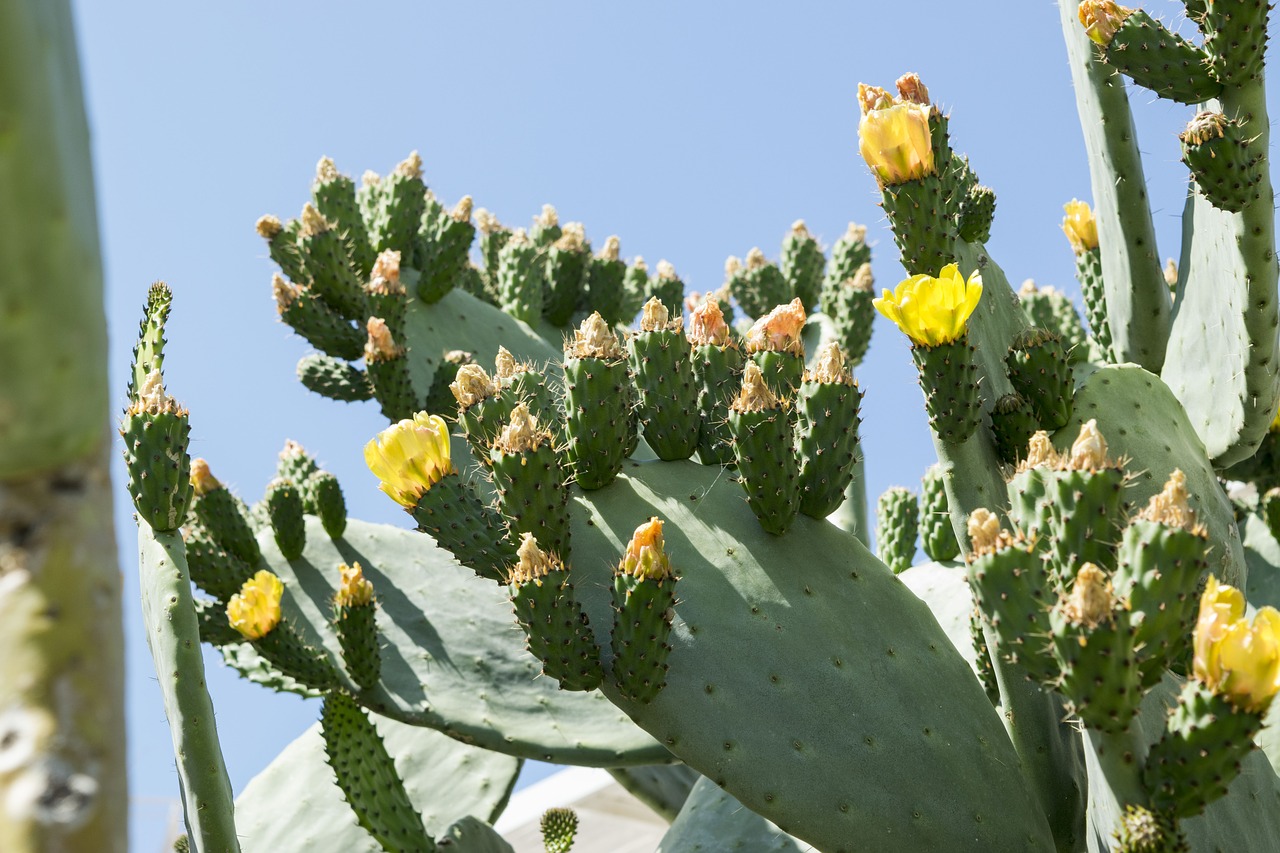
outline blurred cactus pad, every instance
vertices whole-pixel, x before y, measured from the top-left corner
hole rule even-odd
[[[1093,180],[1065,204],[1063,251],[1075,254],[1084,312],[1054,288],[1012,287],[987,247],[997,199],[918,76],[858,86],[859,142],[905,271],[877,297],[867,228],[856,224],[827,248],[801,222],[779,224],[780,246],[727,260],[722,287],[691,295],[673,264],[625,257],[618,235],[596,235],[547,206],[521,228],[463,199],[437,199],[416,152],[386,173],[353,178],[325,157],[296,219],[265,214],[255,225],[277,270],[271,284],[281,322],[315,348],[296,365],[301,383],[335,402],[378,405],[390,426],[350,442],[408,517],[398,526],[347,519],[342,484],[290,441],[257,496],[234,494],[216,479],[217,461],[188,458],[188,414],[164,382],[164,322],[173,301],[161,285],[148,298],[122,431],[139,522],[146,617],[178,755],[191,846],[197,850],[510,850],[493,829],[523,758],[603,768],[673,824],[660,850],[986,851],[1280,851],[1280,739],[1270,721],[1280,661],[1280,439],[1274,215],[1263,70],[1268,6],[1261,0],[1186,0],[1195,38],[1177,36],[1146,12],[1103,0],[1061,0],[1062,24]],[[937,461],[879,499],[879,519],[867,519],[857,372],[878,311],[909,339]],[[195,647],[202,641],[262,688],[323,697],[322,718],[233,803]],[[1187,105],[1182,145],[1189,176],[1180,252],[1167,266],[1158,255],[1126,87]],[[547,850],[570,850],[579,819],[564,808],[544,818]]]

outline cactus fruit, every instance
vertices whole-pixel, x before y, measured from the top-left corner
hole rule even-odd
[[[845,366],[845,356],[838,344],[832,342],[822,347],[815,357],[813,367],[805,371],[796,399],[797,417],[795,446],[799,459],[800,511],[813,518],[824,519],[839,507],[854,476],[854,468],[860,452],[858,427],[861,392],[851,373]]]
[[[660,460],[688,459],[696,449],[701,421],[697,407],[697,396],[690,344],[684,333],[682,317],[670,321],[667,307],[655,295],[643,307],[639,330],[628,336],[627,345],[632,373],[638,394],[638,414],[646,442]]]
[[[920,505],[920,535],[923,548],[931,560],[942,562],[956,559],[961,549],[950,520],[950,512],[941,468],[935,464],[927,470],[922,482]]]
[[[1183,160],[1190,170],[1202,194],[1220,209],[1240,213],[1249,203],[1259,201],[1261,180],[1260,167],[1265,155],[1252,144],[1253,140],[1245,138],[1240,123],[1228,119],[1222,112],[1202,111],[1193,118],[1179,138],[1182,144]]]
[[[603,678],[598,649],[593,638],[587,616],[574,596],[574,589],[562,560],[540,549],[532,533],[522,533],[516,562],[510,567],[508,585],[517,620],[525,633],[529,651],[543,663],[543,673],[556,680],[564,690],[589,691],[599,686]]]
[[[493,479],[500,509],[506,520],[511,535],[532,534],[556,560],[567,562],[571,558],[568,501],[568,475],[559,452],[553,445],[551,433],[542,426],[523,401],[515,405],[509,422],[500,432],[490,452]]]
[[[570,222],[563,227],[561,235],[547,248],[545,276],[546,289],[543,312],[547,320],[555,326],[564,326],[569,322],[587,287],[587,277],[592,258],[590,245],[587,243],[582,223]]]
[[[877,555],[896,575],[911,567],[915,555],[919,516],[919,506],[916,496],[903,487],[890,487],[879,497],[877,508],[877,522],[876,533]]]
[[[162,532],[174,531],[183,523],[192,496],[190,458],[188,451],[190,428],[188,411],[164,392],[162,374],[158,369],[151,372],[142,382],[122,421],[120,432],[125,448],[125,459],[129,477],[129,490],[139,514],[153,529]]]
[[[665,549],[662,521],[655,516],[635,530],[614,575],[613,602],[615,617],[612,639],[613,659],[612,678],[620,693],[627,698],[642,704],[650,703],[665,686],[668,656],[672,650],[667,641],[671,628],[677,578]]]
[[[268,484],[264,501],[270,525],[277,545],[284,557],[289,560],[297,559],[302,553],[305,547],[306,539],[303,498],[297,486],[290,480],[277,478]]]
[[[588,304],[601,314],[606,323],[612,326],[627,322],[636,312],[627,310],[630,300],[624,286],[627,273],[627,265],[620,257],[620,240],[615,234],[606,239],[601,251],[590,259],[586,283]]]
[[[787,281],[789,290],[801,303],[806,310],[813,310],[818,303],[824,271],[825,257],[821,246],[809,231],[803,220],[796,220],[783,242],[780,263],[780,270]]]
[[[1057,334],[1061,339],[1069,360],[1073,364],[1084,362],[1088,358],[1087,337],[1075,306],[1067,296],[1053,287],[1038,288],[1033,280],[1027,279],[1018,292],[1020,304],[1032,326],[1049,330]]]
[[[830,285],[823,293],[824,311],[836,328],[838,339],[847,352],[850,364],[856,367],[863,359],[869,346],[876,312],[873,303],[875,297],[874,280],[870,263],[865,263],[848,278]]]
[[[645,295],[645,302],[657,298],[672,316],[678,316],[682,310],[684,301],[684,284],[677,274],[673,265],[665,260],[660,260],[656,269],[656,275],[649,279]]]
[[[729,258],[726,262],[725,269],[730,292],[747,315],[757,319],[763,317],[772,307],[790,302],[795,294],[788,279],[776,265],[768,260],[757,246],[746,255],[745,265],[736,258]]]
[[[343,402],[357,402],[373,399],[373,390],[368,381],[366,373],[348,364],[343,360],[320,354],[313,353],[302,357],[297,366],[297,375],[302,384],[309,390],[328,398]]]
[[[793,398],[802,380],[805,364],[802,334],[806,319],[805,309],[797,297],[786,304],[780,304],[759,318],[751,327],[745,336],[745,353],[760,369],[766,383],[773,393],[785,399]]]
[[[512,316],[527,323],[535,323],[541,316],[544,309],[546,267],[541,250],[523,229],[517,229],[505,243],[499,253],[497,273],[497,288],[500,308]]]
[[[701,415],[698,437],[698,457],[702,464],[733,464],[734,456],[728,424],[729,405],[737,391],[743,366],[743,354],[733,337],[717,299],[709,298],[691,311],[688,338],[692,348],[692,368],[698,386],[696,408]]]
[[[1041,429],[1054,431],[1066,425],[1070,418],[1073,389],[1071,370],[1061,339],[1052,332],[1038,328],[1031,328],[1015,336],[1005,360],[1010,381],[1017,393],[1027,400]]]
[[[198,457],[190,463],[190,478],[193,496],[191,506],[193,513],[220,548],[249,565],[256,565],[262,556],[253,532],[237,498],[219,481],[214,477],[207,462]]]
[[[625,353],[616,335],[605,323],[598,313],[592,313],[575,332],[572,340],[566,341],[564,367],[566,387],[564,401],[567,457],[576,483],[583,490],[599,489],[611,482],[622,468],[631,428],[631,399]]]
[[[375,615],[377,607],[372,583],[364,577],[361,565],[356,561],[349,566],[344,564],[339,566],[341,582],[333,602],[333,622],[342,652],[344,667],[354,682],[365,690],[373,688],[380,680],[381,664]]]
[[[746,491],[749,505],[766,531],[781,536],[789,529],[799,510],[800,487],[798,461],[794,451],[790,404],[780,398],[769,388],[760,369],[753,360],[745,364],[740,391],[729,406],[728,424],[740,482]]]

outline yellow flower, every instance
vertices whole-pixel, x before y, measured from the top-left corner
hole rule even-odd
[[[248,640],[258,640],[270,633],[281,621],[281,599],[284,585],[279,578],[269,571],[261,570],[244,583],[239,593],[235,594],[228,603],[226,612],[230,625]]]
[[[1268,606],[1259,609],[1251,626],[1245,616],[1245,599],[1238,589],[1218,583],[1215,577],[1210,576],[1201,600],[1199,615],[1193,638],[1194,651],[1193,668],[1195,677],[1238,709],[1261,714],[1266,711],[1280,686],[1280,612]]]
[[[348,566],[342,563],[339,567],[341,580],[339,588],[335,596],[336,603],[341,607],[348,608],[367,604],[372,601],[374,592],[372,583],[364,577],[362,567],[357,561]]]
[[[1133,10],[1119,5],[1111,0],[1084,0],[1078,6],[1078,16],[1091,40],[1104,47],[1109,45],[1115,33],[1127,17],[1132,14]]]
[[[927,105],[902,101],[886,107],[868,110],[861,118],[859,125],[860,152],[882,185],[892,186],[936,174],[929,120],[932,108]]]
[[[1271,423],[1269,430],[1271,432],[1280,432],[1280,410],[1278,410]],[[194,470],[194,462],[193,464],[193,472]]]
[[[953,342],[964,336],[969,318],[979,302],[982,292],[981,276],[976,270],[966,282],[955,264],[949,264],[942,269],[939,276],[915,275],[901,282],[892,294],[887,290],[872,302],[878,311],[893,322],[917,345],[931,347]]]
[[[1074,253],[1078,255],[1097,248],[1099,244],[1096,221],[1088,203],[1074,199],[1063,206],[1066,213],[1062,223],[1062,228],[1072,246]]]
[[[663,522],[655,516],[635,529],[619,569],[620,573],[632,575],[640,579],[648,579],[661,580],[671,575],[671,567],[669,559],[665,552],[663,533]]]
[[[448,427],[442,417],[420,412],[411,420],[405,419],[382,431],[364,447],[364,457],[369,469],[380,479],[380,489],[405,507],[413,508],[421,496],[443,477],[454,470],[451,464]]]

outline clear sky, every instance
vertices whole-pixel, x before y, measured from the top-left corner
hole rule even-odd
[[[361,461],[360,447],[384,422],[373,404],[346,406],[311,396],[294,379],[294,364],[309,348],[277,321],[269,285],[273,268],[252,225],[261,213],[295,216],[307,198],[315,162],[326,153],[348,174],[389,170],[413,148],[423,154],[426,181],[448,205],[465,193],[512,225],[525,225],[546,201],[557,205],[563,221],[580,220],[595,243],[616,232],[625,255],[671,260],[693,290],[719,286],[724,259],[759,245],[773,258],[791,222],[802,217],[829,247],[852,219],[869,225],[878,284],[892,288],[902,276],[871,178],[856,151],[857,82],[887,86],[903,71],[917,71],[951,116],[952,141],[999,196],[990,251],[1015,283],[1029,276],[1077,295],[1071,253],[1059,229],[1063,203],[1091,192],[1055,3],[1045,0],[736,3],[730,18],[721,4],[310,2],[187,4],[77,0],[76,9],[93,142],[106,270],[115,400],[122,400],[129,355],[147,284],[163,278],[176,292],[166,367],[170,390],[192,409],[193,450],[249,501],[259,498],[285,438],[298,439],[341,478],[353,516],[405,526],[408,520],[381,494]],[[121,488],[117,508],[121,563],[126,576],[131,782],[138,806],[134,850],[155,851],[177,787],[163,709],[140,627],[130,506]],[[908,346],[887,321],[878,320],[871,351],[858,376],[866,394],[863,433],[870,501],[891,484],[912,486],[933,458]],[[211,658],[209,680],[232,780],[237,791],[318,715],[314,705],[247,685]],[[1176,255],[1185,175],[1174,136],[1192,112],[1139,91],[1134,99],[1162,256]],[[1155,0],[1147,6],[1189,33],[1179,3]]]

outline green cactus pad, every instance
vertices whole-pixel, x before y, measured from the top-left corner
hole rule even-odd
[[[660,842],[656,853],[711,853],[715,851],[750,851],[754,853],[801,853],[812,848],[788,835],[772,823],[748,809],[709,779],[703,778],[695,784],[685,804]]]
[[[621,696],[642,705],[651,703],[665,686],[671,647],[668,642],[675,599],[676,578],[638,578],[628,574],[617,574],[613,584],[614,623],[611,637],[613,656],[611,675],[613,684]]]
[[[1184,675],[1190,656],[1190,642],[1199,604],[1199,583],[1207,565],[1208,538],[1198,533],[1136,518],[1125,530],[1118,549],[1118,566],[1114,579],[1117,595],[1129,602],[1143,687],[1147,689],[1160,681],[1166,669],[1172,668]]]
[[[923,549],[931,560],[942,562],[953,560],[960,554],[960,546],[952,526],[942,469],[935,465],[927,470],[922,482],[920,505],[920,532]]]
[[[965,336],[954,342],[931,347],[925,346],[912,346],[912,354],[919,370],[919,380],[925,395],[925,403],[930,425],[935,434],[944,442],[952,444],[963,444],[979,426],[980,408],[977,379],[978,366],[974,360],[974,348]]]
[[[1205,51],[1170,30],[1141,9],[1133,9],[1123,20],[1102,52],[1106,62],[1158,96],[1186,104],[1196,104],[1217,97],[1223,86],[1210,72],[1210,57]]]
[[[767,536],[718,470],[686,463],[651,462],[629,466],[613,487],[590,495],[590,514],[575,522],[576,571],[614,561],[633,531],[640,506],[662,506],[666,549],[681,572],[666,687],[648,706],[617,698],[623,708],[682,759],[757,812],[790,828],[822,850],[852,850],[850,839],[876,838],[879,851],[1050,849],[1049,828],[1032,797],[1001,724],[968,665],[955,652],[926,607],[852,537],[827,523],[800,517],[788,537]],[[752,726],[725,729],[721,709],[751,707]],[[593,621],[599,588],[574,580]],[[894,691],[867,690],[901,668]],[[915,754],[931,763],[926,778],[912,770]],[[853,725],[830,726],[831,718],[856,721]],[[980,787],[965,782],[977,774],[985,781]]]
[[[358,402],[372,399],[373,391],[364,372],[340,359],[316,353],[312,353],[302,357],[297,366],[297,375],[304,387],[313,392],[341,402]]]
[[[969,665],[975,676],[981,680],[982,664],[979,645],[974,641],[970,626],[975,609],[975,600],[969,583],[965,564],[956,562],[931,562],[913,566],[896,576],[928,607],[957,652]]]
[[[359,359],[363,354],[365,338],[365,333],[326,304],[310,287],[300,287],[280,314],[281,319],[309,343],[329,356],[347,361]]]
[[[303,491],[304,507],[308,513],[319,517],[326,533],[333,539],[340,538],[346,526],[347,514],[344,496],[336,476],[326,471],[319,471],[303,482]]]
[[[498,278],[498,290],[501,309],[516,319],[529,323],[537,322],[543,313],[545,294],[545,262],[543,253],[538,246],[526,239],[510,239],[503,247],[499,255]]]
[[[727,418],[738,474],[738,480],[746,491],[748,504],[764,530],[780,536],[789,529],[800,509],[799,461],[795,452],[791,417],[785,406],[767,411],[745,412],[730,408]]]
[[[1180,827],[1186,834],[1192,850],[1271,851],[1275,846],[1275,839],[1280,837],[1280,794],[1276,786],[1276,778],[1261,750],[1251,750],[1241,761],[1242,771],[1229,786],[1227,795],[1212,802],[1198,818],[1179,821]],[[1086,748],[1085,753],[1089,783],[1089,834],[1105,843],[1110,843],[1122,819],[1122,805],[1107,783],[1093,750]],[[1184,685],[1180,679],[1168,674],[1164,681],[1148,693],[1141,706],[1139,723],[1133,730],[1141,734],[1139,745],[1149,749],[1161,739]]]
[[[878,500],[876,533],[877,555],[896,575],[911,567],[915,557],[919,517],[919,505],[915,495],[904,487],[892,487],[883,492]]]
[[[1262,726],[1262,714],[1239,711],[1194,679],[1187,682],[1168,721],[1164,736],[1152,746],[1142,776],[1151,794],[1153,806],[1182,818],[1198,815],[1207,804],[1223,796],[1241,769],[1241,760],[1254,749],[1253,739]]]
[[[806,311],[811,311],[818,304],[826,260],[820,244],[809,232],[802,221],[797,221],[784,239],[780,259],[780,269],[788,284],[789,291],[801,300]]]
[[[499,514],[485,505],[461,475],[455,472],[447,474],[421,495],[416,506],[409,510],[420,530],[430,536],[436,544],[450,553],[461,563],[483,577],[498,581],[505,579],[507,570],[515,561],[515,546],[507,535],[506,525]]]
[[[851,380],[838,382],[820,382],[809,376],[801,383],[797,397],[797,422],[795,430],[796,451],[799,457],[800,512],[815,518],[826,518],[844,502],[846,492],[853,480],[855,465],[860,454],[859,435],[861,392],[857,384]]]
[[[599,653],[587,617],[574,597],[573,587],[565,571],[554,571],[543,578],[511,583],[510,590],[517,620],[526,634],[528,651],[542,662],[542,672],[559,683],[562,689],[573,691],[592,691],[599,686],[603,678],[599,660]]]
[[[327,764],[323,736],[318,722],[291,743],[246,785],[236,804],[237,829],[244,853],[279,853],[296,850],[332,850],[344,853],[381,853],[383,848],[357,821]],[[519,772],[520,760],[468,745],[431,730],[374,716],[372,720],[388,754],[394,757],[397,771],[413,808],[420,813],[426,832],[433,836],[444,833],[450,823],[466,814],[495,821],[505,805]]]
[[[622,306],[622,323],[628,322],[636,316],[644,302],[649,298],[650,294],[649,276],[648,269],[641,258],[637,257],[627,269],[623,283],[624,300]]]
[[[344,666],[352,681],[362,689],[371,689],[379,682],[381,670],[381,661],[376,620],[376,605],[375,600],[351,605],[335,604],[333,610],[334,629],[341,649]]]
[[[189,441],[190,429],[188,412],[175,404],[162,411],[132,410],[126,413],[120,429],[128,478],[129,494],[140,517],[158,532],[174,531],[184,522],[191,499]]]
[[[351,519],[343,539],[332,540],[321,534],[318,520],[308,518],[308,548],[300,561],[284,561],[266,533],[261,535],[267,564],[285,583],[282,609],[286,620],[336,662],[342,652],[331,625],[331,605],[338,583],[337,565],[358,562],[379,595],[379,627],[382,649],[382,682],[364,693],[339,670],[338,679],[370,711],[404,722],[438,729],[466,742],[510,755],[590,766],[649,764],[669,760],[669,752],[633,725],[601,695],[560,691],[551,679],[538,678],[542,665],[524,649],[523,634],[514,628],[511,604],[505,589],[460,566],[419,533]],[[594,624],[609,625],[608,565],[580,558],[574,584]],[[243,645],[223,652],[231,665],[276,689],[289,689],[290,683],[276,680],[255,656],[243,656]],[[575,538],[590,530],[585,521],[574,530]]]
[[[681,329],[657,329],[652,331],[638,331],[629,336],[627,343],[634,383],[638,394],[638,413],[645,441],[659,459],[670,461],[688,459],[696,449],[702,418],[697,403],[697,393],[689,343]]]
[[[628,450],[628,435],[631,429],[631,385],[625,360],[612,361],[592,357],[578,358],[568,357],[564,364],[566,391],[564,399],[566,439],[566,452],[576,485],[585,490],[599,489],[611,483],[621,469]]]
[[[495,446],[490,453],[494,487],[497,495],[498,506],[507,523],[509,540],[518,541],[522,533],[531,533],[542,548],[565,563],[571,561],[571,547],[568,505],[569,495],[568,474],[561,455],[552,446],[549,439],[543,439],[538,447],[520,452],[507,452]]]
[[[1053,436],[1055,445],[1062,450],[1076,438],[1083,422],[1094,418],[1108,443],[1111,457],[1128,459],[1130,479],[1126,482],[1124,499],[1134,506],[1141,506],[1162,489],[1175,467],[1185,472],[1191,507],[1199,523],[1204,524],[1215,547],[1209,555],[1209,569],[1224,583],[1247,589],[1244,557],[1233,508],[1222,489],[1206,452],[1181,406],[1161,380],[1139,367],[1128,365],[1104,367],[1083,377],[1077,388],[1071,422]]]
[[[342,236],[325,220],[309,230],[304,226],[298,243],[305,269],[310,279],[310,290],[339,317],[345,320],[361,321],[368,316],[361,279],[354,270]]]
[[[248,520],[243,512],[241,503],[226,487],[218,486],[205,494],[193,496],[191,509],[199,523],[208,531],[213,541],[222,549],[252,567],[261,560],[261,553]]]
[[[612,768],[608,771],[618,784],[668,822],[674,821],[688,799],[692,789],[702,777],[700,773],[680,763],[672,764],[622,768]]]
[[[705,465],[734,463],[734,458],[728,422],[729,405],[741,384],[741,376],[744,356],[735,343],[724,346],[706,344],[692,347],[692,365],[698,388],[696,408],[700,415],[698,442],[698,459]]]
[[[1052,432],[1065,425],[1070,416],[1074,385],[1068,360],[1061,341],[1055,334],[1045,329],[1034,328],[1025,331],[1016,336],[1006,357],[1009,379],[1016,392],[1029,402],[1040,428]]]
[[[380,735],[364,711],[350,697],[334,692],[325,698],[322,711],[321,730],[327,762],[336,775],[337,784],[360,824],[387,851],[413,850],[433,853],[435,846],[425,829],[421,817],[410,800],[403,783]]]
[[[299,489],[293,482],[277,478],[268,485],[264,499],[270,526],[281,553],[288,559],[295,559],[304,551],[306,535],[303,500]]]

